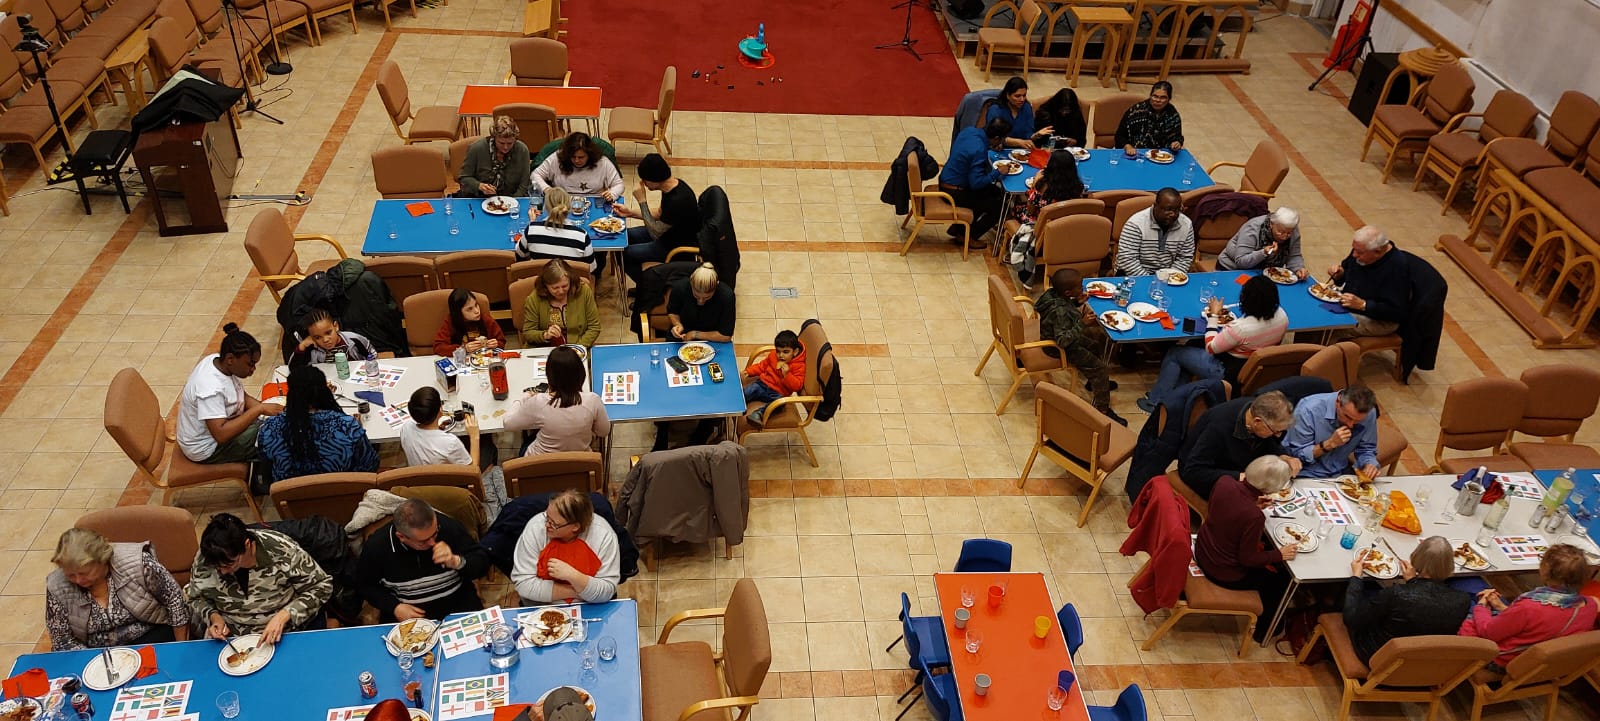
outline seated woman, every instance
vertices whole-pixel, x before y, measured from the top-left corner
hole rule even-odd
[[[531,185],[530,150],[520,140],[520,127],[511,117],[502,115],[494,117],[489,134],[469,147],[457,178],[461,189],[457,193],[458,197],[527,196]]]
[[[518,261],[541,259],[562,259],[575,263],[585,264],[593,276],[601,266],[585,229],[570,219],[571,199],[567,192],[558,188],[552,188],[545,192],[545,208],[548,212],[542,221],[530,222],[523,236],[517,239],[514,251]]]
[[[1151,414],[1165,395],[1182,384],[1185,372],[1196,380],[1219,379],[1235,381],[1241,368],[1255,351],[1278,345],[1286,334],[1288,321],[1286,312],[1280,307],[1278,285],[1263,275],[1258,275],[1247,281],[1241,289],[1238,317],[1223,325],[1217,319],[1224,309],[1221,300],[1213,299],[1205,312],[1207,331],[1202,345],[1179,345],[1169,349],[1163,359],[1156,382],[1144,397],[1137,400],[1137,406]]]
[[[296,477],[335,472],[377,472],[379,458],[360,421],[341,410],[323,372],[315,366],[305,365],[291,368],[287,381],[287,401],[284,412],[262,421],[258,440],[262,458],[269,463],[273,482]]]
[[[1392,638],[1423,635],[1454,635],[1472,604],[1472,595],[1446,584],[1455,569],[1452,545],[1444,536],[1432,536],[1422,540],[1410,556],[1409,562],[1401,561],[1400,571],[1404,583],[1386,586],[1375,595],[1368,596],[1362,576],[1362,558],[1359,552],[1351,564],[1351,576],[1346,587],[1343,616],[1349,637],[1359,658],[1364,662]]]
[[[300,340],[291,356],[288,365],[295,366],[319,363],[332,363],[336,353],[343,352],[348,360],[352,362],[364,359],[370,354],[376,356],[377,350],[365,336],[352,332],[342,331],[339,323],[329,311],[319,308],[308,313],[302,321],[302,331],[295,336]]]
[[[719,280],[715,267],[710,263],[704,263],[688,276],[672,282],[668,301],[669,341],[710,341],[731,342],[736,323],[736,298],[733,290]],[[717,420],[701,419],[691,434],[689,445],[696,445],[706,443],[717,426]],[[667,450],[670,424],[658,421],[656,437],[652,450]]]
[[[1264,609],[1276,609],[1287,589],[1290,576],[1281,563],[1295,558],[1298,545],[1290,544],[1275,550],[1266,550],[1263,538],[1265,517],[1260,510],[1269,502],[1262,495],[1275,493],[1288,486],[1293,475],[1291,466],[1279,456],[1263,456],[1252,461],[1238,479],[1223,475],[1217,482],[1209,495],[1209,514],[1201,526],[1195,542],[1195,561],[1207,579],[1219,586],[1233,590],[1252,590],[1259,593]],[[1253,637],[1258,643],[1264,642],[1269,623],[1256,623]]]
[[[1049,127],[1036,129],[1033,105],[1027,99],[1028,84],[1022,77],[1012,76],[1004,85],[998,98],[985,104],[980,125],[985,125],[995,118],[1005,119],[1011,126],[1003,146],[1010,148],[1034,149],[1037,141],[1042,142],[1043,138],[1050,135],[1054,129]]]
[[[1301,253],[1301,237],[1298,230],[1299,214],[1289,207],[1280,207],[1271,214],[1256,217],[1246,221],[1228,242],[1217,259],[1217,269],[1222,270],[1264,269],[1269,267],[1286,268],[1293,271],[1301,281],[1310,275]]]
[[[464,288],[456,288],[448,297],[448,316],[437,331],[434,343],[434,354],[441,356],[450,357],[459,346],[470,354],[505,347],[505,336],[498,323],[488,316],[488,310],[480,306],[474,293]]]
[[[535,604],[578,600],[595,603],[608,601],[615,597],[617,585],[620,581],[620,556],[617,538],[609,524],[597,517],[587,493],[574,489],[569,489],[554,495],[545,511],[530,519],[516,545],[511,580],[524,602]]]
[[[619,199],[624,191],[624,182],[613,162],[604,156],[594,140],[587,133],[575,132],[566,136],[557,152],[547,158],[533,171],[532,182],[536,190],[548,192],[550,188],[558,188],[571,194],[598,195],[608,202]]]
[[[225,335],[217,353],[204,358],[190,374],[180,395],[176,432],[177,447],[191,461],[208,464],[250,461],[258,459],[257,438],[259,417],[276,415],[284,409],[281,405],[263,403],[246,392],[240,379],[252,376],[261,357],[261,344],[231,321],[224,326]]]
[[[1043,130],[1039,132],[1047,137],[1052,136],[1056,139],[1056,147],[1086,147],[1090,144],[1087,131],[1087,119],[1084,114],[1076,92],[1070,88],[1062,88],[1038,107],[1034,112],[1034,123]]]
[[[537,429],[538,435],[525,451],[527,456],[553,452],[589,450],[594,438],[608,436],[611,426],[603,404],[597,395],[587,388],[585,366],[577,352],[571,348],[560,347],[550,351],[546,366],[549,389],[543,393],[529,393],[513,402],[511,409],[502,419],[506,430]]]
[[[598,307],[591,284],[574,278],[566,262],[560,259],[553,259],[546,263],[541,274],[535,282],[534,291],[525,301],[522,332],[524,341],[529,347],[556,346],[571,343],[592,347],[598,339],[601,329]]]
[[[214,515],[201,535],[199,549],[186,590],[193,625],[204,629],[206,637],[221,640],[242,634],[261,633],[261,643],[278,643],[284,632],[322,625],[322,608],[332,594],[332,579],[292,538],[270,529],[249,530],[239,518],[226,512]]]
[[[1123,148],[1125,153],[1130,156],[1134,155],[1137,149],[1167,149],[1175,152],[1183,147],[1184,141],[1181,116],[1171,101],[1173,90],[1172,83],[1165,81],[1153,82],[1148,99],[1134,104],[1123,114],[1115,134],[1115,144]]]
[[[1037,272],[1037,258],[1041,250],[1034,227],[1042,208],[1054,203],[1087,197],[1088,193],[1079,174],[1075,158],[1067,150],[1058,150],[1051,153],[1047,164],[1028,193],[1026,202],[1012,205],[1016,215],[1015,221],[1008,221],[1006,232],[1010,234],[1010,248],[1006,262],[1015,268],[1023,285],[1030,287]]]
[[[1459,635],[1485,638],[1496,642],[1501,652],[1485,670],[1502,674],[1509,663],[1532,645],[1559,637],[1594,629],[1600,602],[1578,592],[1590,574],[1582,550],[1567,544],[1554,544],[1546,550],[1541,560],[1539,572],[1542,585],[1517,597],[1508,605],[1493,588],[1480,591],[1470,613],[1458,628]]]
[[[52,562],[58,567],[46,579],[46,627],[50,635],[52,651],[139,645],[189,639],[189,610],[179,583],[158,561],[148,543],[111,543],[92,530],[72,528],[61,534]]]

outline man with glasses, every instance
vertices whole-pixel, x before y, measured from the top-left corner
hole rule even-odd
[[[1282,443],[1287,453],[1301,460],[1303,465],[1297,476],[1313,478],[1332,478],[1352,471],[1352,456],[1355,460],[1354,469],[1370,479],[1378,473],[1377,448],[1376,397],[1372,390],[1364,385],[1354,385],[1335,393],[1315,394],[1303,398],[1294,410],[1294,424]]]
[[[322,608],[332,594],[332,579],[292,538],[268,529],[249,530],[234,514],[222,513],[213,517],[202,534],[190,581],[185,590],[194,624],[205,631],[207,637],[220,640],[243,634],[259,633],[263,644],[277,643],[286,631],[323,626]]]
[[[1426,260],[1399,248],[1376,227],[1364,226],[1353,233],[1350,254],[1340,264],[1329,267],[1329,282],[1341,289],[1340,305],[1348,311],[1356,323],[1355,328],[1334,333],[1334,339],[1398,334],[1403,342],[1396,364],[1402,367],[1401,380],[1406,383],[1412,368],[1434,369],[1442,333],[1444,306],[1448,291],[1447,281]]]
[[[1301,461],[1284,453],[1280,440],[1294,422],[1293,404],[1280,392],[1274,391],[1259,396],[1238,398],[1211,408],[1203,414],[1185,436],[1179,460],[1179,470],[1182,481],[1203,498],[1207,498],[1221,476],[1238,476],[1249,463],[1262,456],[1282,456],[1291,468],[1291,475],[1300,471]]]
[[[439,513],[423,500],[411,499],[402,503],[394,513],[392,522],[370,536],[364,544],[356,572],[356,585],[363,598],[379,611],[382,622],[403,621],[416,618],[442,619],[449,614],[481,610],[482,603],[471,581],[486,574],[490,565],[489,555],[459,522]]]

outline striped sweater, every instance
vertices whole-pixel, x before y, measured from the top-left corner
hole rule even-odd
[[[1277,345],[1281,342],[1287,330],[1288,318],[1281,306],[1270,320],[1265,320],[1251,316],[1241,316],[1224,326],[1217,327],[1208,319],[1208,329],[1206,335],[1206,350],[1214,355],[1226,353],[1240,359],[1247,358],[1258,350]]]

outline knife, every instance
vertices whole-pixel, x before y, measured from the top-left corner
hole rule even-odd
[[[116,675],[113,670],[112,663],[111,652],[109,648],[104,648],[101,655],[106,671],[107,684],[115,683],[116,679]]]
[[[1385,537],[1380,536],[1379,538],[1392,556],[1398,561],[1399,561],[1401,557],[1389,543]]]

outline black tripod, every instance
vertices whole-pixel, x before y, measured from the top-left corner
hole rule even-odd
[[[897,42],[878,45],[874,49],[890,49],[901,48],[910,53],[917,61],[922,62],[921,54],[914,47],[918,40],[911,38],[912,9],[917,6],[916,0],[903,0],[905,1],[890,8],[892,9],[904,6],[906,10],[906,16],[903,37]]]
[[[223,8],[228,27],[228,32],[234,48],[241,81],[244,86],[247,101],[244,111],[253,113],[282,126],[284,121],[260,109],[251,88],[252,83],[243,63],[233,18],[239,11],[232,0],[223,0]],[[244,23],[245,28],[249,29],[249,23]],[[274,48],[274,58],[278,57]]]
[[[1354,72],[1353,61],[1362,56],[1364,47],[1368,52],[1377,52],[1372,41],[1371,29],[1377,13],[1381,6],[1382,0],[1373,0],[1373,5],[1371,9],[1361,37],[1357,42],[1348,47],[1330,62],[1329,66],[1307,87],[1308,92],[1314,90],[1342,65],[1352,63],[1352,73]]]

